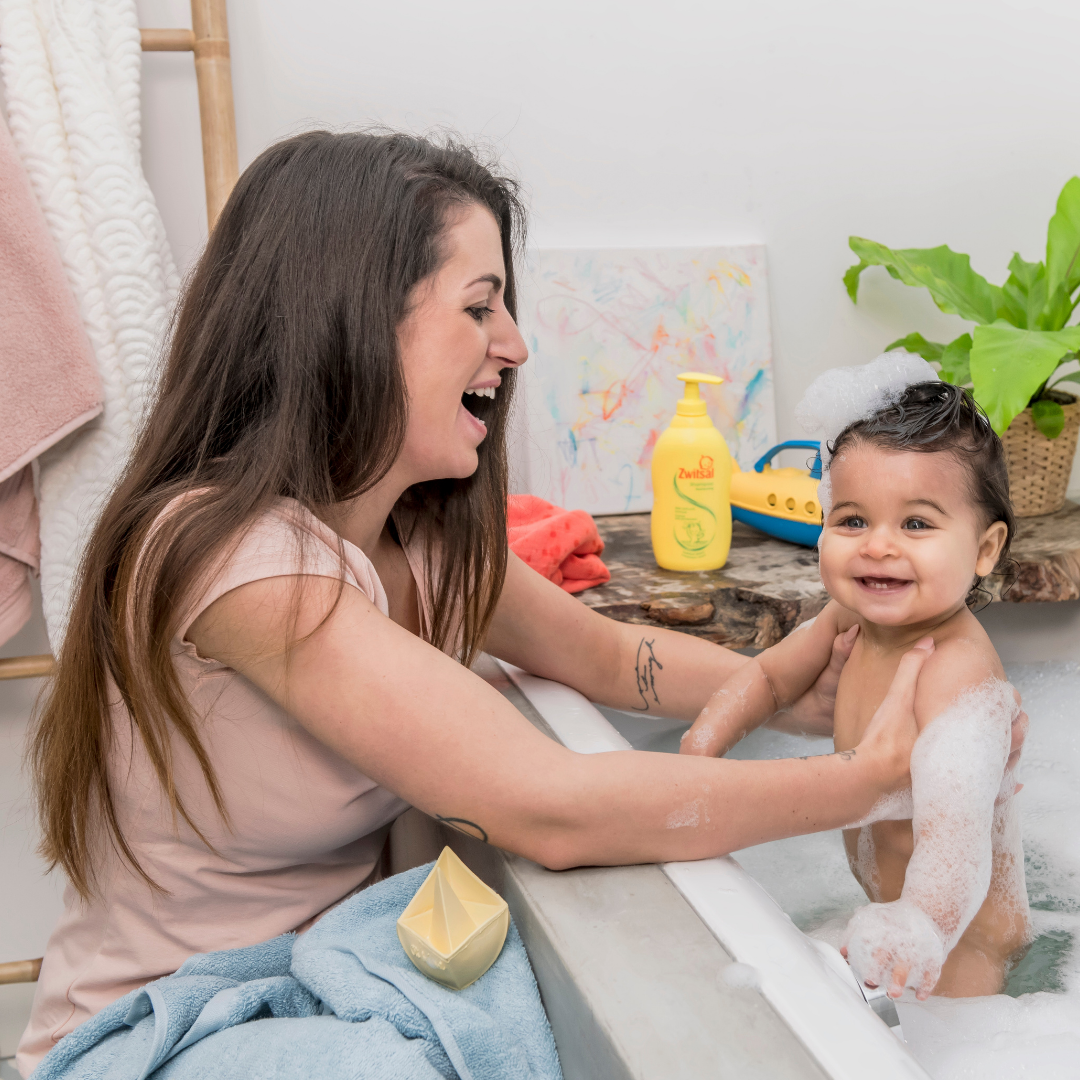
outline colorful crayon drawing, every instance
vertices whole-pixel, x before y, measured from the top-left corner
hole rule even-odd
[[[701,370],[723,376],[723,386],[701,386],[710,414],[743,470],[775,443],[775,411],[771,367],[771,339],[764,249],[763,245],[670,250],[546,250],[538,252],[526,277],[520,321],[532,356],[526,367],[530,491],[559,505],[596,513],[631,513],[651,510],[650,462],[653,444],[672,418],[684,385],[676,377],[680,371]]]

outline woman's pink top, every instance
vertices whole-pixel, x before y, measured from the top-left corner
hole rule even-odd
[[[87,905],[67,886],[65,908],[46,950],[29,1025],[18,1048],[17,1066],[25,1077],[60,1038],[124,993],[174,971],[192,954],[251,945],[304,925],[376,875],[390,824],[408,805],[314,738],[274,701],[231,668],[199,656],[184,634],[197,616],[224,593],[254,580],[294,574],[340,577],[337,535],[291,500],[283,503],[257,521],[201,594],[191,600],[173,643],[174,661],[226,803],[232,829],[224,828],[193,754],[181,737],[172,740],[176,786],[189,812],[217,850],[212,853],[182,819],[174,820],[139,736],[134,738],[123,703],[112,706],[113,744],[111,777],[121,829],[146,872],[167,892],[155,894],[110,848],[97,871],[101,896]],[[387,597],[370,561],[359,548],[345,541],[346,580],[387,615]],[[423,627],[430,625],[419,553],[406,550],[420,596]],[[307,542],[301,554],[296,536],[302,532]]]

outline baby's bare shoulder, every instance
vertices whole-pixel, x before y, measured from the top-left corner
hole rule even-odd
[[[972,615],[966,612],[968,619],[935,634],[935,651],[922,668],[916,693],[915,714],[920,729],[951,706],[960,695],[993,680],[1004,681],[1005,677],[1001,663],[988,636]]]

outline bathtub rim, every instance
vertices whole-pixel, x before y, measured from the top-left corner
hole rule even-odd
[[[818,951],[760,884],[742,869],[735,858],[728,856],[703,861],[662,863],[660,868],[720,944],[737,962],[753,966],[758,973],[759,993],[826,1074],[836,1080],[863,1080],[871,1060],[877,1080],[931,1080],[925,1071],[883,1021],[878,1018],[827,965]],[[633,749],[630,744],[585,696],[568,687],[539,677],[498,659],[494,660],[537,711],[559,741],[579,754]]]

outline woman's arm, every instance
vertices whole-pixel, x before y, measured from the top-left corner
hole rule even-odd
[[[541,676],[570,686],[591,700],[614,708],[691,721],[696,716],[712,692],[728,675],[747,662],[747,658],[714,644],[674,630],[621,623],[599,614],[541,576],[511,552],[503,591],[485,644],[486,652]]]
[[[748,663],[750,659],[725,648],[681,632],[617,622],[599,614],[542,577],[511,553],[504,588],[485,646],[487,651],[532,673],[571,686],[589,699],[614,708],[690,721],[697,717],[717,687]],[[786,639],[795,643],[792,652],[799,652],[805,642],[812,646],[804,658],[806,667],[816,667],[806,686],[810,686],[832,658],[832,666],[777,724],[796,730],[831,734],[834,690],[851,644],[833,651],[834,628],[846,614],[833,602],[813,621],[813,638],[807,639],[802,630]],[[755,719],[761,723],[775,711],[774,705]],[[829,639],[827,647],[814,651],[812,645]]]
[[[908,784],[908,762],[915,735],[912,705],[921,657],[912,652],[902,665],[895,688],[856,751],[806,760],[731,762],[628,751],[578,756],[544,736],[481,679],[383,616],[360,592],[346,585],[336,606],[337,581],[306,577],[296,620],[292,620],[296,578],[275,578],[249,583],[216,600],[187,632],[200,652],[236,669],[289,711],[308,731],[373,779],[431,815],[552,868],[704,858],[781,837],[834,828],[865,815],[881,795]],[[566,649],[576,647],[573,626],[561,636]]]

